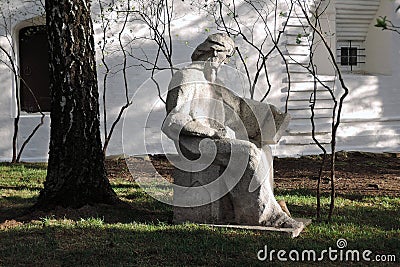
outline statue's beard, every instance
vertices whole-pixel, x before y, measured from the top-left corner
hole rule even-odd
[[[218,70],[223,63],[217,58],[211,58],[205,62],[204,67],[204,72],[205,78],[209,81],[213,83],[215,82],[217,78],[217,74]]]

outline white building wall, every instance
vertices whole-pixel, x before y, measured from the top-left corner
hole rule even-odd
[[[342,121],[338,131],[337,144],[337,150],[353,150],[377,152],[391,152],[400,150],[400,125],[399,118],[400,110],[398,105],[400,98],[399,83],[400,64],[399,60],[400,36],[374,27],[375,19],[380,16],[387,16],[396,25],[400,25],[398,15],[394,16],[393,12],[399,3],[394,3],[390,1],[381,1],[380,5],[376,14],[370,17],[370,23],[366,35],[356,37],[366,39],[366,62],[363,73],[343,73],[345,83],[349,90],[349,94],[346,98],[343,106]],[[288,155],[299,155],[321,153],[319,149],[314,145],[310,135],[304,133],[312,131],[308,120],[304,117],[300,119],[294,119],[289,126],[289,134],[283,137],[277,154]],[[323,74],[320,78],[324,80],[334,79],[334,70],[330,63],[325,49],[321,46],[316,51],[316,63],[318,67],[319,73]],[[330,134],[323,134],[330,131],[330,119],[322,116],[316,120],[317,126],[317,132],[322,132],[316,136],[325,146],[329,150]],[[332,6],[327,9],[327,15],[323,17],[323,27],[322,32],[331,33],[340,17],[336,17],[335,2],[331,1]],[[328,39],[334,52],[337,37]],[[342,94],[339,81],[336,79],[336,95]],[[301,89],[305,91],[307,87],[312,88],[312,84],[303,82]],[[351,1],[338,1],[347,5],[352,5]],[[360,5],[355,5],[354,8],[360,8]],[[292,129],[297,131],[295,136]],[[351,11],[347,8],[346,13]]]
[[[11,77],[11,72],[8,68],[3,65],[0,65],[0,83],[2,86],[0,97],[0,143],[0,160],[5,161],[9,161],[12,156],[12,150],[11,143],[13,131],[13,120],[11,116],[11,96],[12,98],[11,90],[6,89],[12,87],[12,83],[10,78]]]
[[[371,25],[368,32],[368,54],[375,55],[367,59],[371,61],[381,60],[383,67],[376,70],[373,64],[367,63],[371,75],[345,75],[350,92],[344,107],[343,123],[339,130],[338,149],[384,152],[383,151],[400,151],[400,136],[399,121],[400,107],[398,103],[400,99],[398,90],[400,68],[399,59],[400,37],[388,32],[382,32]],[[165,115],[163,103],[158,100],[157,90],[151,81],[145,82],[150,76],[149,72],[137,67],[129,67],[128,72],[129,97],[133,102],[125,115],[125,120],[120,122],[116,128],[108,149],[108,154],[119,154],[123,153],[136,154],[173,152],[174,148],[168,140],[163,139],[166,146],[162,147],[160,140],[161,133],[159,127]],[[208,34],[216,31],[211,18],[183,2],[176,1],[177,19],[173,21],[172,32],[174,39],[174,61],[176,64],[188,62],[193,49],[206,38]],[[0,140],[0,161],[7,161],[11,160],[13,125],[13,88],[12,75],[4,66],[0,65]],[[117,72],[110,75],[108,80],[107,99],[108,129],[116,117],[121,106],[125,104],[125,92],[122,73]],[[310,144],[310,135],[284,136],[279,144],[274,147],[275,154],[282,156],[294,156],[320,152],[316,146]],[[268,68],[271,73],[273,88],[267,100],[283,109],[285,97],[284,67],[280,58],[275,53],[269,63]],[[49,135],[49,119],[48,114],[43,125],[25,149],[22,160],[43,161],[47,159]],[[40,116],[29,114],[21,114],[19,142],[19,146],[40,120]],[[111,67],[122,63],[121,53],[118,49],[118,43],[116,39],[110,49],[115,52],[109,53],[107,59]],[[100,53],[98,49],[97,53],[100,99],[102,104],[102,95],[104,68],[101,63]],[[148,42],[144,42],[139,45],[150,57],[156,53],[155,46]],[[292,120],[291,125],[295,124],[309,132],[311,128],[308,119]],[[373,42],[378,39],[389,41],[384,44],[386,53],[382,58],[375,51],[383,46]],[[170,77],[168,72],[164,72],[157,76],[165,90]],[[132,33],[128,32],[126,38],[147,33],[131,23]],[[377,11],[385,14],[389,11],[393,12],[393,2],[381,1],[386,3]],[[101,40],[100,23],[95,23],[96,43]],[[20,21],[37,15],[33,11],[21,15]],[[250,63],[256,55],[249,49],[247,53]],[[115,37],[118,32],[118,26],[112,29]],[[261,92],[265,87],[265,81],[259,85]],[[138,64],[129,58],[128,65]],[[394,16],[394,22],[400,24],[400,20]],[[238,39],[237,46],[245,47]],[[100,109],[103,122],[103,104]],[[5,38],[0,38],[1,43],[5,42]],[[235,65],[235,58],[231,64]],[[98,14],[94,8],[93,13]],[[118,65],[113,70],[118,70]],[[319,64],[325,64],[321,60]],[[328,20],[325,24],[330,25]]]
[[[400,49],[400,35],[392,34],[388,31],[383,31],[375,27],[376,21],[375,19],[370,23],[366,39],[366,75],[361,75],[349,74],[345,77],[350,89],[350,93],[345,106],[343,120],[344,122],[340,132],[339,147],[343,149],[363,150],[376,152],[389,151],[399,151],[400,147],[400,109],[399,105],[400,97],[400,92],[399,88],[400,82]],[[394,25],[400,25],[399,16],[392,14],[398,4],[388,1],[381,1],[381,3],[375,17],[386,16],[393,21]]]

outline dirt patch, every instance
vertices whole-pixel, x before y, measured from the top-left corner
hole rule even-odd
[[[338,195],[368,196],[400,196],[400,159],[397,154],[352,152],[339,152],[336,161],[336,187]],[[322,156],[306,156],[299,158],[275,158],[274,163],[274,171],[275,187],[279,190],[283,190],[306,189],[312,191],[316,188],[318,174],[322,160]],[[173,167],[164,155],[155,155],[147,158],[129,158],[127,161],[134,175],[131,175],[124,159],[112,160],[107,161],[108,176],[111,180],[115,177],[122,177],[128,180],[133,181],[139,177],[154,175],[155,170],[165,178],[172,182],[172,177]],[[324,168],[321,186],[322,191],[328,191],[330,187],[330,165],[328,161]]]
[[[356,152],[338,153],[336,161],[336,180],[335,185],[338,195],[351,196],[355,197],[360,196],[400,196],[400,160],[396,154],[377,154]],[[291,158],[279,159],[275,159],[274,163],[275,171],[275,182],[277,188],[287,190],[303,188],[304,189],[315,190],[320,166],[321,166],[321,157],[316,156],[295,159]],[[322,191],[328,191],[330,187],[330,165],[328,161],[324,169],[322,180]]]

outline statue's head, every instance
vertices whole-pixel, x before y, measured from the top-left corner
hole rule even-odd
[[[223,33],[216,33],[208,36],[208,38],[196,48],[191,57],[192,61],[211,61],[212,63],[216,63],[220,64],[225,62],[227,58],[231,57],[235,50],[235,46],[234,42],[227,34]]]

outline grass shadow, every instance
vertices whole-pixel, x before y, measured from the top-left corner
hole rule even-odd
[[[282,234],[276,233],[254,232],[243,230],[219,229],[189,224],[179,225],[166,225],[162,223],[150,225],[137,224],[117,225],[108,225],[99,220],[78,221],[72,227],[70,221],[61,222],[45,220],[29,228],[14,228],[4,232],[0,232],[0,253],[3,265],[58,265],[73,266],[77,265],[132,266],[267,266],[320,266],[322,262],[279,262],[275,254],[274,258],[263,262],[257,259],[257,253],[267,246],[267,250],[314,250],[320,255],[321,251],[336,246],[336,238],[332,237],[322,240],[314,235],[306,233],[299,238],[295,239],[285,238]],[[352,249],[365,249],[388,254],[397,254],[399,238],[388,239],[381,231],[356,241],[348,240],[348,246]],[[326,256],[322,263],[326,266],[337,266],[337,262],[331,262]],[[341,266],[349,265],[354,266],[354,262],[340,262]],[[15,257],[17,251],[19,256]]]
[[[126,205],[111,205],[103,204],[87,205],[77,209],[58,207],[49,211],[38,211],[33,209],[37,197],[27,198],[23,198],[15,196],[11,196],[6,198],[0,206],[0,224],[10,220],[15,220],[23,222],[29,222],[33,220],[39,220],[42,218],[46,218],[65,219],[76,220],[92,218],[101,218],[106,223],[130,223],[134,222],[149,223],[159,222],[172,223],[172,211],[168,206],[161,203],[153,203],[150,201],[132,201],[123,200]]]

